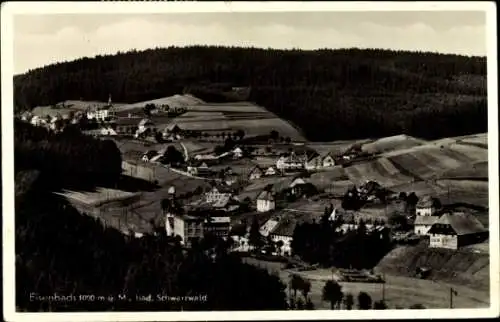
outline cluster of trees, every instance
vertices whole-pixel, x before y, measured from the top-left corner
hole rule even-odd
[[[364,221],[359,221],[357,229],[344,233],[336,228],[341,226],[341,221],[329,221],[327,212],[319,223],[314,222],[310,223],[307,222],[297,225],[294,231],[291,245],[293,254],[298,256],[305,261],[312,264],[318,264],[325,267],[353,268],[360,269],[372,268],[375,265],[392,249],[392,243],[387,232],[368,232]]]
[[[341,309],[352,310],[354,306],[354,296],[348,293],[344,294],[342,291],[342,287],[334,280],[330,280],[325,283],[322,292],[322,300],[330,302],[332,310],[337,309]],[[369,309],[382,310],[387,309],[387,306],[384,300],[376,301],[374,304],[370,295],[365,292],[360,292],[357,297],[357,308],[360,310],[371,310]]]
[[[227,245],[220,240],[207,238],[196,244],[189,251],[182,248],[177,239],[166,236],[164,229],[157,229],[154,234],[148,234],[140,238],[129,237],[111,228],[104,228],[97,219],[79,213],[67,203],[43,189],[33,189],[24,193],[24,198],[16,210],[16,306],[23,311],[85,311],[218,310],[265,310],[286,309],[285,287],[278,277],[270,275],[264,270],[243,263],[236,257],[226,251]],[[62,296],[84,294],[106,297],[105,301],[87,301],[83,300],[63,301],[40,301],[38,296],[55,295]],[[156,295],[183,296],[202,296],[199,301],[163,301],[156,299]],[[136,295],[150,295],[154,299],[150,302],[136,301]],[[129,300],[119,299],[120,294]],[[115,298],[108,301],[109,295]]]
[[[241,97],[255,102],[302,128],[309,139],[318,141],[386,136],[403,133],[426,138],[455,136],[487,131],[486,58],[398,51],[349,49],[308,51],[194,46],[185,48],[152,49],[139,52],[133,51],[112,56],[100,56],[47,66],[14,77],[15,109],[29,109],[39,105],[48,105],[68,99],[105,100],[110,92],[117,101],[130,102],[143,101],[184,92],[194,94],[207,101],[230,101],[240,99],[236,96],[227,95],[229,87],[214,86],[210,84],[229,83],[233,86],[243,86],[251,88],[249,97]],[[462,81],[472,77],[482,82]]]
[[[14,119],[14,144],[15,172],[34,169],[39,170],[44,181],[52,188],[58,188],[63,186],[84,187],[98,185],[114,185],[121,175],[121,154],[115,143],[110,140],[99,140],[82,134],[76,129],[70,126],[66,127],[62,132],[57,133],[42,127],[37,127],[25,122]]]

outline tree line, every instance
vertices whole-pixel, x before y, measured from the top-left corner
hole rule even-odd
[[[318,141],[386,136],[403,133],[425,138],[455,136],[487,131],[486,58],[401,51],[348,49],[304,51],[204,46],[194,46],[183,48],[172,47],[128,52],[110,56],[100,56],[46,66],[14,77],[15,108],[19,110],[32,108],[38,105],[49,105],[66,99],[106,100],[110,92],[116,101],[130,103],[168,96],[183,92],[190,93],[211,102],[247,99],[263,106],[283,118],[291,121],[303,129],[308,139]],[[231,86],[249,88],[249,94],[239,98],[230,91]],[[477,78],[482,82],[463,81],[472,77]]]
[[[115,143],[110,140],[100,140],[81,134],[79,130],[68,125],[60,134],[43,127],[37,127],[15,118],[14,123],[14,147],[15,169],[16,173],[20,171],[34,169],[39,170],[44,181],[50,188],[55,189],[63,187],[85,187],[99,185],[114,185],[121,175],[121,154]]]

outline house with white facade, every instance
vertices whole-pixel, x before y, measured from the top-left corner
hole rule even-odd
[[[256,166],[250,170],[248,177],[249,180],[255,180],[260,178],[264,175],[264,171],[258,166]]]
[[[433,224],[428,233],[430,237],[429,248],[444,248],[457,250],[460,247],[482,242],[488,238],[488,231],[474,215],[462,212],[450,212],[442,215],[437,222]]]
[[[327,155],[323,157],[322,162],[322,167],[325,168],[334,167],[336,165],[334,157],[330,154],[327,154]]]
[[[441,205],[439,199],[435,198],[433,198],[430,196],[424,196],[417,202],[416,209],[416,216],[433,216],[436,212],[436,211],[440,209]]]
[[[260,212],[267,212],[275,209],[276,203],[274,195],[271,191],[268,191],[264,190],[258,195],[257,200],[257,211]]]
[[[271,166],[269,167],[265,170],[265,171],[264,175],[267,176],[273,176],[277,174],[278,173],[275,167]]]
[[[414,233],[417,235],[422,236],[426,236],[432,226],[433,225],[439,220],[439,216],[434,216],[420,215],[415,218],[414,225]]]
[[[232,190],[227,188],[228,187],[220,186],[214,186],[212,189],[205,193],[205,198],[206,202],[211,203],[227,198],[231,198],[233,195]]]
[[[241,148],[240,147],[236,147],[236,148],[232,150],[233,158],[235,159],[239,159],[243,157],[243,152]]]
[[[294,230],[297,224],[297,220],[285,218],[278,222],[278,223],[270,233],[269,235],[277,247],[277,251],[279,255],[286,256],[290,256],[292,252],[291,244],[292,244]]]

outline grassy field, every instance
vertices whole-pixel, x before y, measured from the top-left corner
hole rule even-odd
[[[310,142],[306,144],[313,149],[321,155],[324,155],[328,153],[335,155],[341,154],[345,152],[354,144],[363,144],[371,142],[373,140],[368,139],[364,140],[353,140],[345,141],[323,142]]]
[[[385,276],[386,281],[385,286],[385,301],[390,309],[406,309],[415,304],[421,304],[430,309],[437,308],[449,308],[449,287],[453,287],[459,294],[453,298],[454,308],[484,308],[489,306],[489,291],[473,289],[467,286],[461,285],[450,284],[428,280],[423,280],[389,274]],[[322,300],[322,290],[325,284],[325,280],[331,278],[331,270],[302,271],[300,275],[311,281],[311,291],[309,295],[316,309],[330,309],[330,304]],[[365,292],[369,294],[374,302],[382,299],[382,284],[368,283],[350,283],[340,282],[343,294],[352,294],[357,304],[357,295],[361,292]],[[267,269],[270,273],[278,275],[287,288],[285,291],[289,295],[288,282],[289,284],[290,273],[283,269],[283,264],[258,260],[249,258],[244,261],[260,268]]]
[[[411,182],[413,178],[404,174],[393,164],[391,160],[384,158],[380,158],[372,161],[356,164],[345,168],[345,171],[350,181],[358,185],[362,184],[368,180],[376,181],[387,187],[389,187],[406,183]]]
[[[131,112],[135,110],[141,110],[147,104],[154,104],[159,105],[166,104],[170,107],[186,107],[189,109],[190,106],[202,103],[203,101],[190,95],[173,95],[175,96],[166,97],[143,102],[139,102],[131,104],[121,105],[118,112]]]
[[[262,107],[250,103],[240,102],[241,103],[223,104],[200,104],[190,107],[188,112],[171,121],[176,124],[181,128],[188,130],[213,131],[230,131],[243,130],[247,137],[268,134],[272,130],[277,130],[283,138],[289,136],[292,140],[301,141],[305,140],[299,131],[286,121],[279,118]]]
[[[383,258],[376,267],[376,271],[383,272],[388,274],[409,277],[413,277],[417,267],[425,266],[431,269],[428,279],[460,285],[480,291],[488,291],[489,287],[489,254],[474,253],[469,249],[453,250],[428,248],[425,241],[415,246],[401,246],[396,248]]]
[[[381,153],[398,150],[412,148],[416,146],[419,146],[425,143],[425,141],[418,139],[405,135],[396,135],[398,136],[393,136],[379,139],[373,142],[363,144],[362,149],[370,153]]]

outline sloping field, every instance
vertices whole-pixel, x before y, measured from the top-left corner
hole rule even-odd
[[[369,162],[356,164],[345,168],[345,171],[351,181],[358,185],[370,180],[378,182],[386,187],[389,187],[406,183],[411,182],[413,178],[404,174],[394,166],[394,164],[389,160],[385,158],[380,158]]]
[[[363,150],[372,153],[380,153],[404,149],[412,148],[424,144],[426,141],[415,138],[405,135],[396,135],[398,136],[393,136],[379,139],[373,142],[364,144],[362,147]]]
[[[188,112],[174,119],[172,123],[177,124],[180,128],[188,130],[211,131],[230,131],[243,130],[247,137],[269,134],[273,130],[279,131],[280,136],[289,137],[295,141],[303,141],[305,140],[300,131],[286,121],[279,118],[275,115],[262,107],[246,102],[238,102],[240,103],[220,104],[201,104],[190,107]]]
[[[439,197],[448,203],[459,203],[461,202],[484,207],[488,207],[489,203],[489,190],[488,181],[472,180],[437,180],[435,183],[443,188]]]
[[[488,168],[488,161],[484,161],[482,162],[478,162],[471,165],[467,165],[454,169],[444,172],[441,177],[444,179],[470,179],[474,178],[478,180],[488,180],[489,173]]]
[[[345,141],[323,142],[308,142],[307,145],[313,149],[321,155],[326,155],[327,153],[331,153],[334,155],[341,154],[348,150],[352,145],[357,144],[363,144],[371,142],[370,138],[365,140],[353,140]]]
[[[430,275],[428,279],[434,279],[459,285],[467,286],[474,289],[481,290],[487,290],[489,287],[489,254],[480,254],[463,250],[453,250],[428,248],[425,241],[416,246],[404,246],[396,248],[384,257],[378,264],[375,270],[389,274],[413,277],[417,267],[427,267],[431,269]]]
[[[60,193],[54,193],[64,197],[71,202],[76,202],[83,205],[96,207],[98,206],[116,201],[122,201],[133,198],[137,198],[140,194],[115,189],[103,188],[98,188],[94,191],[76,191],[66,190]]]
[[[453,144],[449,146],[451,150],[461,154],[465,155],[471,159],[475,162],[482,161],[487,161],[488,159],[488,151],[487,149],[472,145],[457,143],[459,144]]]
[[[413,151],[388,157],[399,169],[405,170],[418,178],[428,179],[434,177],[439,176],[443,173],[452,169],[458,168],[475,160],[470,158],[468,154],[463,153],[465,149],[458,151],[454,149],[442,148],[431,146],[427,146],[424,148],[414,149]]]
[[[195,105],[203,103],[203,101],[191,95],[185,94],[187,95],[176,95],[147,101],[130,104],[123,105],[117,110],[120,112],[128,111],[136,109],[141,109],[147,104],[151,104],[160,105],[165,104],[170,105],[168,106],[172,108],[179,107],[190,107],[191,105]]]

